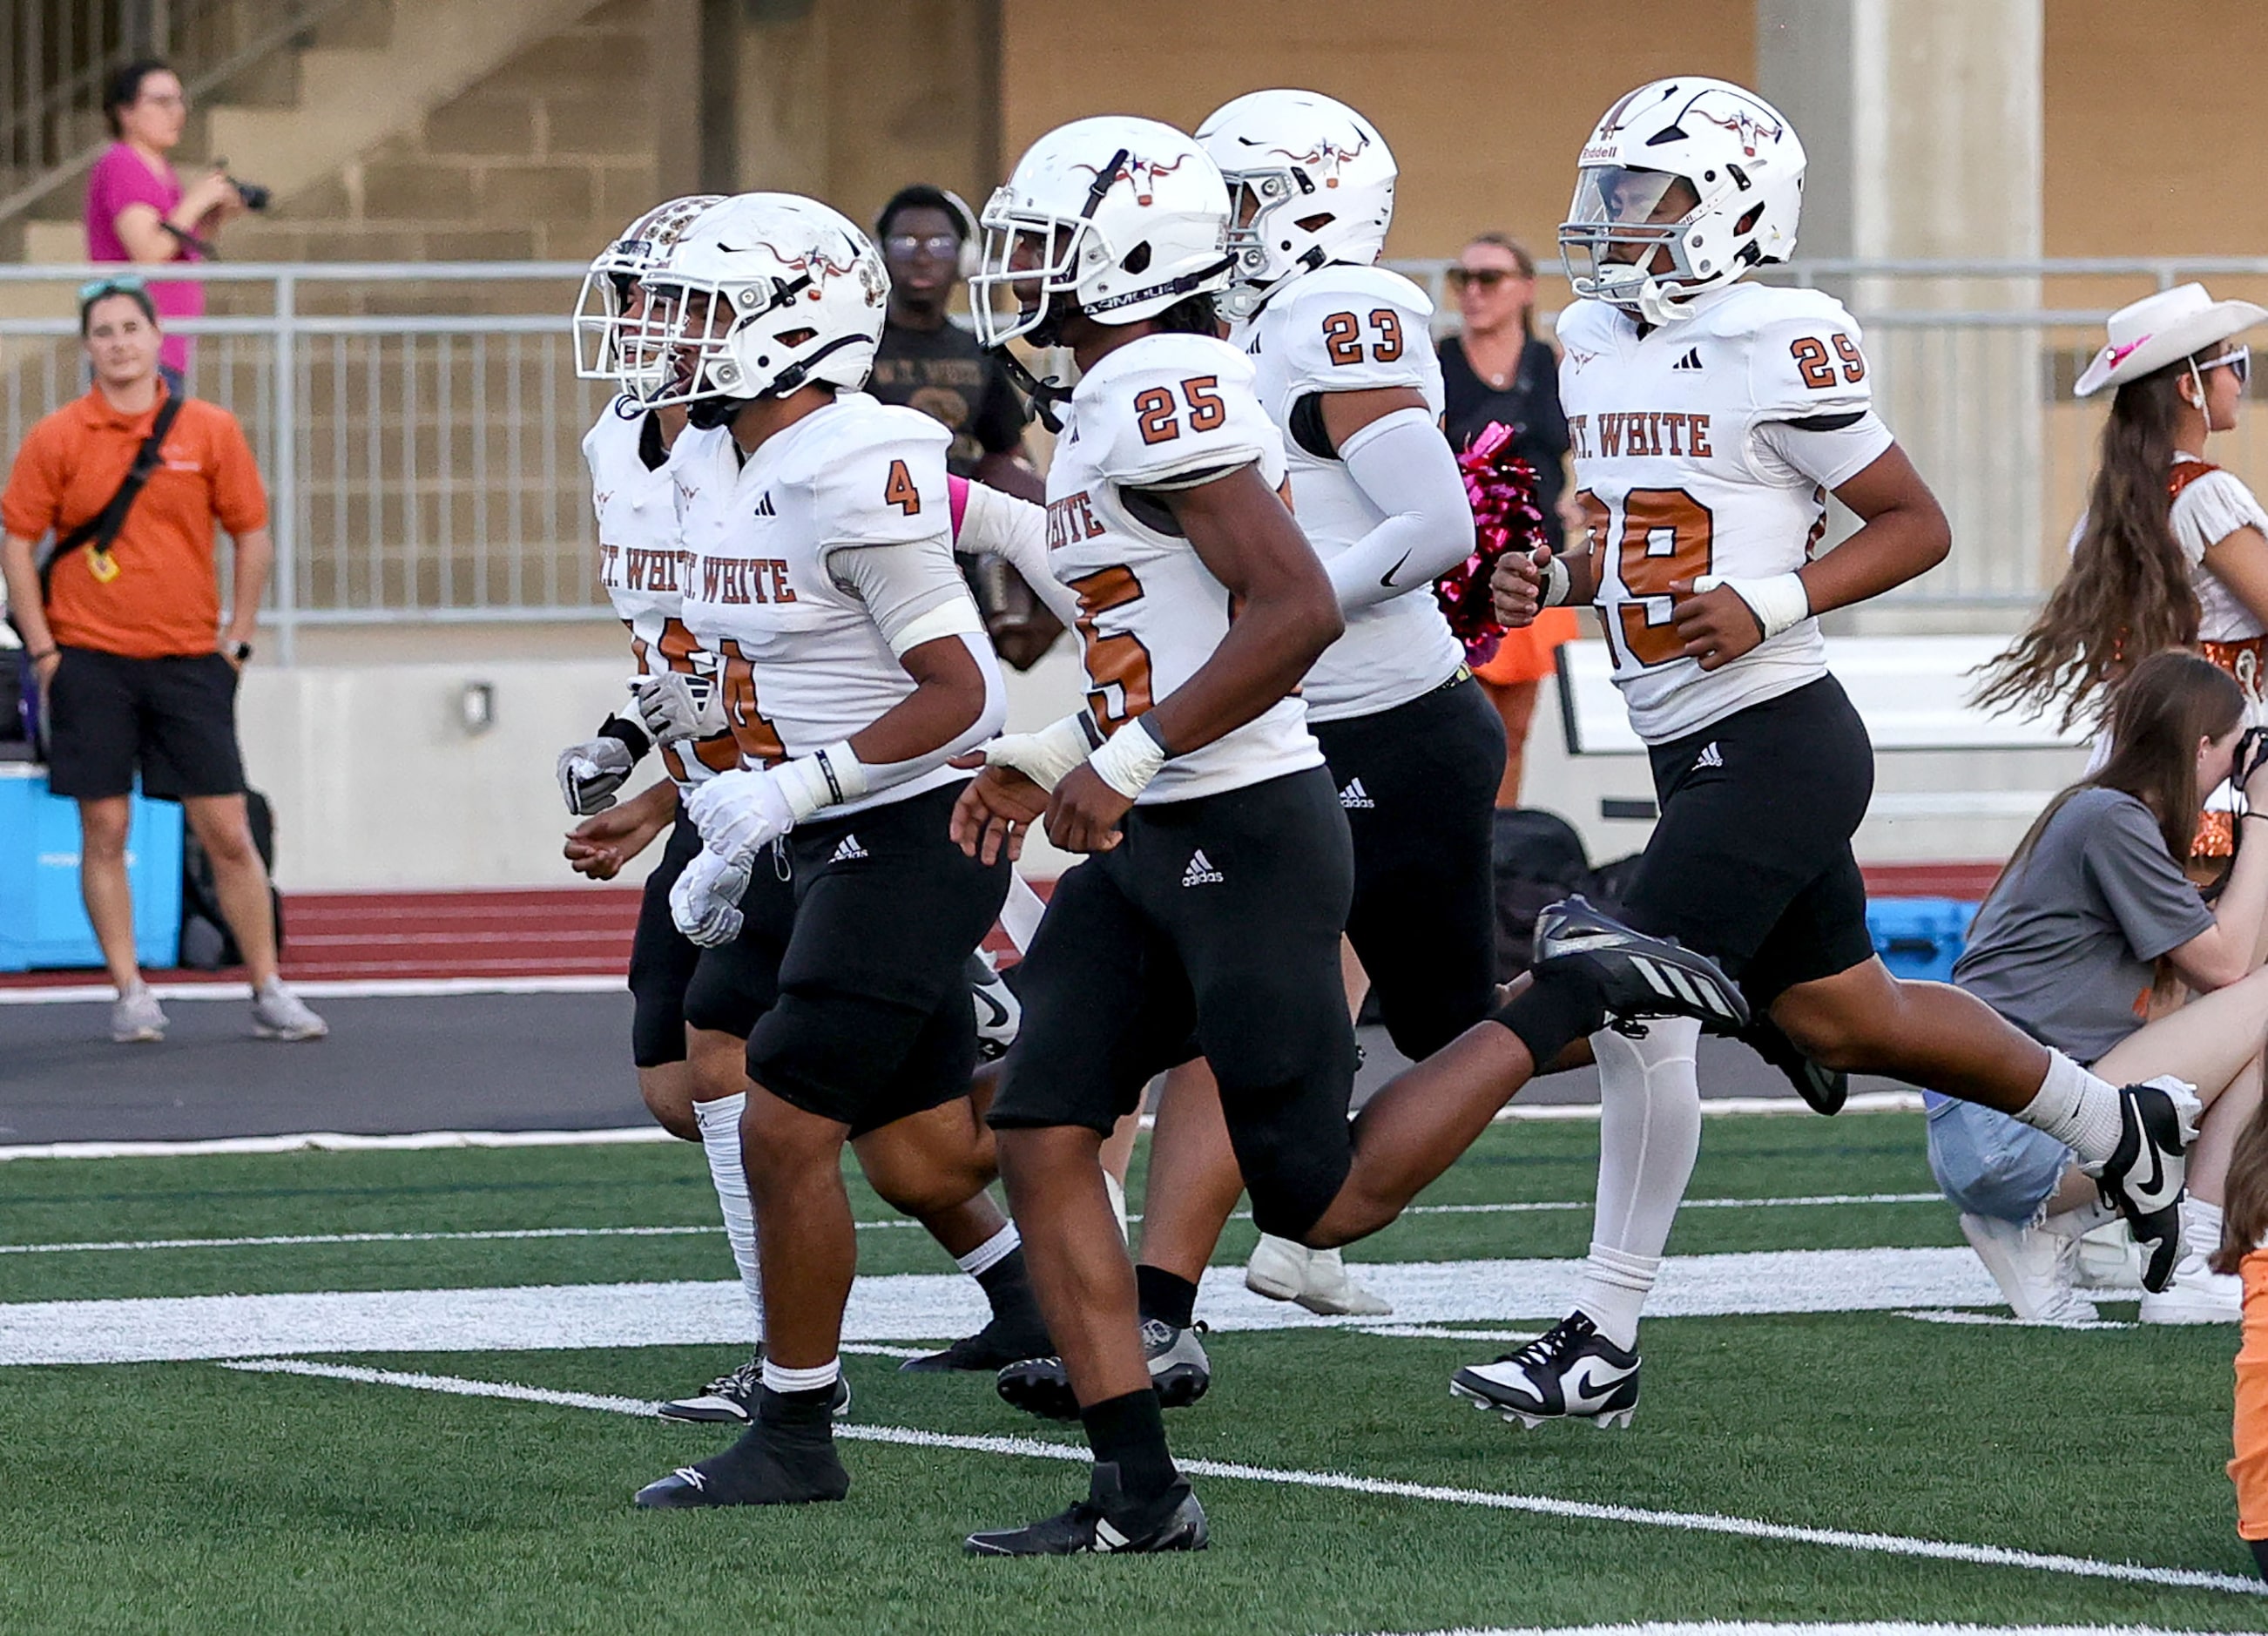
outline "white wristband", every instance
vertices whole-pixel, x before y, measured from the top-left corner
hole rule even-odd
[[[1697,594],[1722,586],[1732,589],[1756,617],[1764,639],[1769,640],[1811,615],[1808,590],[1799,573],[1791,572],[1776,576],[1753,578],[1705,575],[1693,581]]]
[[[1123,726],[1088,757],[1088,764],[1108,786],[1130,800],[1138,799],[1164,765],[1167,755],[1145,723],[1138,719]]]
[[[858,800],[868,792],[867,771],[845,740],[807,756],[793,758],[771,770],[787,800],[798,823],[822,808]]]
[[[1565,606],[1571,599],[1572,575],[1564,560],[1555,556],[1546,567],[1540,603],[1540,607],[1550,608]]]

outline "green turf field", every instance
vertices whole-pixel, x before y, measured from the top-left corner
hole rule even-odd
[[[476,1319],[486,1291],[527,1290],[517,1311],[560,1311],[559,1336],[534,1351],[422,1347],[431,1299],[381,1346],[282,1352],[314,1370],[387,1371],[400,1383],[231,1367],[216,1360],[24,1365],[69,1322],[131,1345],[158,1307],[0,1307],[0,1631],[1405,1631],[1741,1618],[2268,1629],[2224,1478],[2234,1333],[2215,1329],[2056,1331],[1778,1305],[1834,1306],[1813,1269],[1920,1264],[1960,1242],[1949,1209],[1932,1201],[1916,1116],[1712,1118],[1693,1195],[1747,1204],[1687,1210],[1670,1248],[1694,1277],[1749,1276],[1744,1311],[1648,1320],[1644,1397],[1632,1428],[1519,1431],[1448,1397],[1447,1375],[1547,1323],[1529,1315],[1376,1321],[1451,1335],[1377,1335],[1347,1325],[1216,1331],[1213,1395],[1168,1420],[1182,1457],[1248,1469],[1199,1475],[1214,1548],[1194,1558],[1024,1563],[966,1559],[960,1536],[1057,1509],[1085,1488],[1067,1434],[1001,1405],[983,1379],[900,1376],[891,1342],[854,1354],[850,1500],[796,1512],[636,1513],[628,1498],[641,1483],[722,1446],[717,1433],[626,1412],[631,1403],[684,1392],[737,1360],[732,1345],[578,1345],[577,1287],[729,1279],[721,1234],[588,1231],[707,1227],[714,1207],[698,1150],[675,1146],[25,1161],[0,1166],[0,1304],[438,1290]],[[1350,1255],[1417,1287],[1480,1286],[1500,1264],[1582,1253],[1596,1126],[1570,1122],[1501,1124],[1423,1201],[1430,1206],[1571,1205],[1414,1214]],[[951,1273],[944,1255],[858,1189],[864,1274]],[[150,1248],[151,1241],[563,1231],[584,1234]],[[461,1395],[470,1381],[566,1395],[553,1402]],[[1220,1259],[1241,1264],[1252,1230],[1237,1223]],[[1758,1253],[1881,1249],[1857,1261]],[[137,1245],[23,1253],[15,1246]]]

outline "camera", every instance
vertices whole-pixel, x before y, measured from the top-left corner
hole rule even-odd
[[[230,177],[229,181],[235,188],[244,206],[251,211],[263,211],[269,208],[272,198],[272,190],[268,187]]]
[[[2240,738],[2234,755],[2230,779],[2233,785],[2241,790],[2254,772],[2268,757],[2268,730],[2255,726],[2247,728]]]

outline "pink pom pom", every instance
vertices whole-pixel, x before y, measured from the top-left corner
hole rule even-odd
[[[1493,618],[1489,581],[1498,559],[1512,549],[1529,553],[1557,542],[1540,508],[1536,476],[1531,466],[1511,452],[1512,428],[1492,421],[1474,437],[1457,461],[1475,516],[1476,546],[1465,563],[1435,582],[1435,594],[1451,629],[1466,648],[1468,662],[1477,667],[1494,656],[1505,630]]]

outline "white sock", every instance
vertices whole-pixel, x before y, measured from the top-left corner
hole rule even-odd
[[[746,1102],[745,1092],[694,1104],[694,1111],[731,1249],[755,1318],[755,1339],[762,1337],[762,1298],[755,1218],[740,1151],[740,1123]]]
[[[1635,1041],[1608,1028],[1591,1036],[1602,1085],[1601,1156],[1591,1254],[1577,1303],[1609,1339],[1625,1349],[1634,1345],[1638,1322],[1697,1157],[1700,1134],[1699,1098],[1695,1063],[1700,1024],[1686,1018],[1649,1020],[1647,1037]]]
[[[2112,1156],[2120,1135],[2120,1107],[2117,1089],[2059,1051],[2051,1050],[2049,1068],[2031,1102],[2013,1116],[2068,1146],[2084,1165],[2097,1165]]]
[[[957,1264],[962,1271],[974,1278],[979,1277],[1020,1247],[1020,1237],[1016,1225],[1011,1220],[1005,1224],[992,1236],[970,1252],[955,1257]]]
[[[815,1390],[833,1386],[841,1375],[839,1356],[821,1366],[805,1369],[784,1368],[767,1357],[762,1367],[762,1383],[775,1393],[784,1394]]]
[[[2223,1207],[2197,1198],[2194,1195],[2184,1195],[2179,1207],[2185,1264],[2194,1257],[2200,1266],[2219,1249],[2223,1231]]]

